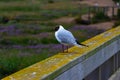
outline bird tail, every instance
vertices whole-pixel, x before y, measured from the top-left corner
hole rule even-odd
[[[85,46],[83,47],[87,47],[89,46],[81,43],[79,43],[76,39],[77,45],[76,46],[81,47]]]

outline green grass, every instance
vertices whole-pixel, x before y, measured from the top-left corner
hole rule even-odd
[[[1,39],[0,42],[1,45],[31,45],[44,44],[51,44],[49,43],[56,44],[57,43],[56,39],[55,39],[52,37],[47,37],[49,38],[43,37],[43,38],[28,36],[13,36],[11,37],[6,37]]]
[[[36,53],[32,53],[32,51],[31,50],[27,50],[23,49],[25,50],[10,49],[0,49],[0,55],[1,53],[0,60],[0,77],[1,79],[4,75],[4,77],[11,74],[12,73],[17,71],[28,66],[30,66],[30,65],[42,60],[48,57],[49,56],[49,52],[48,54],[47,50],[38,54]]]
[[[41,10],[37,7],[25,6],[21,6],[13,7],[15,6],[9,7],[10,6],[6,7],[0,7],[0,10],[4,12],[4,11],[9,12],[14,11],[18,12],[16,11],[28,12],[32,12],[30,11],[34,12],[38,12],[36,11]]]
[[[69,2],[68,0],[62,1],[58,0],[51,4],[47,2],[50,0],[41,1],[43,0],[36,0],[32,1],[34,0],[29,1],[29,0],[18,1],[14,1],[10,0],[10,2],[9,3],[5,2],[1,2],[0,0],[1,4],[0,2],[0,15],[5,16],[7,16],[9,18],[16,19],[16,18],[22,21],[22,20],[26,21],[24,20],[36,20],[36,19],[40,21],[46,20],[50,21],[48,20],[55,19],[61,17],[67,16],[72,15],[70,16],[75,16],[79,14],[83,14],[87,12],[89,10],[85,7],[84,9],[80,9],[80,4],[74,3],[74,2],[70,0]],[[65,5],[68,4],[70,5]],[[83,6],[82,4],[81,6]],[[84,6],[86,6],[85,4]]]
[[[31,48],[26,48],[28,46],[43,45],[58,44],[57,40],[55,38],[53,30],[56,25],[61,25],[53,22],[51,21],[61,17],[76,17],[77,15],[86,13],[88,9],[87,8],[81,9],[79,8],[80,4],[75,3],[75,1],[69,0],[52,0],[55,2],[51,3],[49,1],[51,0],[0,0],[0,14],[1,18],[0,25],[0,29],[4,28],[3,27],[7,29],[7,31],[0,31],[0,37],[1,35],[0,43],[0,47],[2,47],[0,50],[0,79],[13,73],[19,70],[31,65],[35,63],[51,56],[57,53],[57,50],[53,50],[52,47],[45,47],[34,49],[35,48],[29,49]],[[83,41],[87,38],[83,36],[87,34],[84,34],[80,33],[80,35],[77,35],[78,34],[77,31],[73,31],[74,35],[76,35],[75,37],[80,40],[78,41]],[[69,27],[75,24],[72,23],[68,24],[61,24],[64,25],[66,29],[67,29],[71,28]],[[3,16],[9,20],[7,23],[3,23],[2,19]],[[11,47],[15,45],[16,45],[24,47],[24,48],[18,48],[18,49]],[[16,26],[13,28],[9,28],[9,26]],[[87,5],[83,5],[81,6],[85,6]],[[16,31],[19,30],[18,32]]]
[[[58,44],[57,40],[55,38],[53,30],[56,25],[56,24],[51,23],[33,24],[18,23],[14,23],[12,24],[1,24],[0,29],[4,28],[8,31],[2,32],[0,30],[0,37],[1,35],[0,44],[0,48],[2,45],[2,48],[0,50],[0,78],[2,78],[11,74],[17,71],[35,63],[51,56],[57,54],[57,50],[54,50],[51,48],[55,46],[50,46],[50,44]],[[84,36],[87,34],[82,34],[81,31],[72,31],[75,36],[80,42],[86,40],[84,39],[88,39]],[[48,45],[48,47],[30,48],[26,48],[30,46],[42,45],[40,44],[44,45]],[[66,29],[70,29],[73,24],[62,24],[64,25]],[[17,48],[11,47],[15,45],[17,46],[21,46],[24,48]],[[20,30],[20,33],[16,32],[16,30]],[[79,36],[78,34],[79,32]]]
[[[2,2],[13,2],[16,1],[14,2],[19,1],[26,1],[24,0],[0,0]]]

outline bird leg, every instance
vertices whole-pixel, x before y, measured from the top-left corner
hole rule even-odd
[[[62,52],[65,53],[65,52],[68,53],[68,50],[69,46],[66,46],[66,50],[64,51],[65,46],[62,44]]]
[[[67,47],[67,52],[68,54],[68,50],[69,46],[65,46]]]
[[[70,47],[67,45],[65,49],[66,49],[65,52],[66,53],[68,53],[68,49]]]
[[[62,43],[62,50],[64,54],[64,45]]]

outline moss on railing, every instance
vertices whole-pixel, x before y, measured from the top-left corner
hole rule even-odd
[[[28,67],[17,72],[1,80],[42,80],[40,79],[45,80],[49,80],[53,79],[68,69],[72,67],[78,63],[83,61],[87,58],[93,55],[99,50],[103,48],[108,45],[115,40],[120,38],[120,26],[118,27],[105,32],[90,39],[84,42],[83,43],[87,45],[89,45],[89,47],[85,47],[81,48],[75,46],[69,49],[69,53],[58,53],[58,54],[44,60]]]

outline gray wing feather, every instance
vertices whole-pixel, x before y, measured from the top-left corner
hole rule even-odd
[[[76,43],[76,40],[70,31],[64,30],[64,31],[59,33],[58,37],[61,41],[61,42],[65,44],[69,44],[74,45],[72,44]]]

